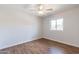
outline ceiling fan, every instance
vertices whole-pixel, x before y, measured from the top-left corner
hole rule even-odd
[[[52,12],[53,10],[52,5],[50,4],[31,4],[30,6],[29,4],[28,10],[32,12],[31,13],[38,15],[41,15],[39,16],[44,15],[45,15]],[[26,9],[26,4],[24,8]]]
[[[53,8],[45,5],[44,4],[41,4],[37,5],[37,10],[39,14],[41,14],[48,13],[53,11]]]
[[[53,8],[48,8],[50,7],[43,4],[39,4],[38,6],[37,4],[38,10],[38,11],[41,10],[41,12],[44,8],[46,11],[53,11]]]

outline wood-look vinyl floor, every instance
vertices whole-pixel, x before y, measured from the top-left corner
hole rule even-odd
[[[79,52],[79,48],[74,47],[60,43],[53,41],[42,38],[43,39],[40,39],[26,43],[25,43],[11,47],[1,50],[2,51],[6,51],[10,53],[8,54],[78,54]]]

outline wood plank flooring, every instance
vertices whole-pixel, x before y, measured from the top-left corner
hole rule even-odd
[[[26,43],[25,43],[11,47],[1,50],[2,51],[6,51],[10,53],[8,54],[79,54],[79,48],[74,47],[60,43],[53,41],[42,38],[43,39],[40,39]]]

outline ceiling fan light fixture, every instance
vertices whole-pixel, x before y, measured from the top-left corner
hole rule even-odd
[[[42,11],[38,11],[39,14],[42,15],[45,13]]]

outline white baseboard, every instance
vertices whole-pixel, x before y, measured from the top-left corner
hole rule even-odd
[[[28,40],[22,41],[20,41],[16,43],[8,45],[6,45],[2,47],[0,47],[0,49],[3,49],[8,48],[14,46],[21,44],[32,41],[39,39],[41,38],[33,38],[35,39],[31,39],[27,41]]]
[[[50,38],[46,37],[42,37],[53,41],[54,41],[65,44],[72,46],[79,48],[79,45],[69,43],[62,41]]]
[[[38,38],[31,39],[27,41],[28,40],[18,42],[10,45],[6,45],[2,47],[0,47],[0,49],[3,49],[8,48],[14,46],[21,44],[32,41],[37,40],[42,38],[40,37]],[[69,43],[63,41],[57,40],[50,38],[46,37],[42,37],[53,41],[55,41],[66,44],[71,46],[78,47],[79,49],[79,45],[77,45]]]

